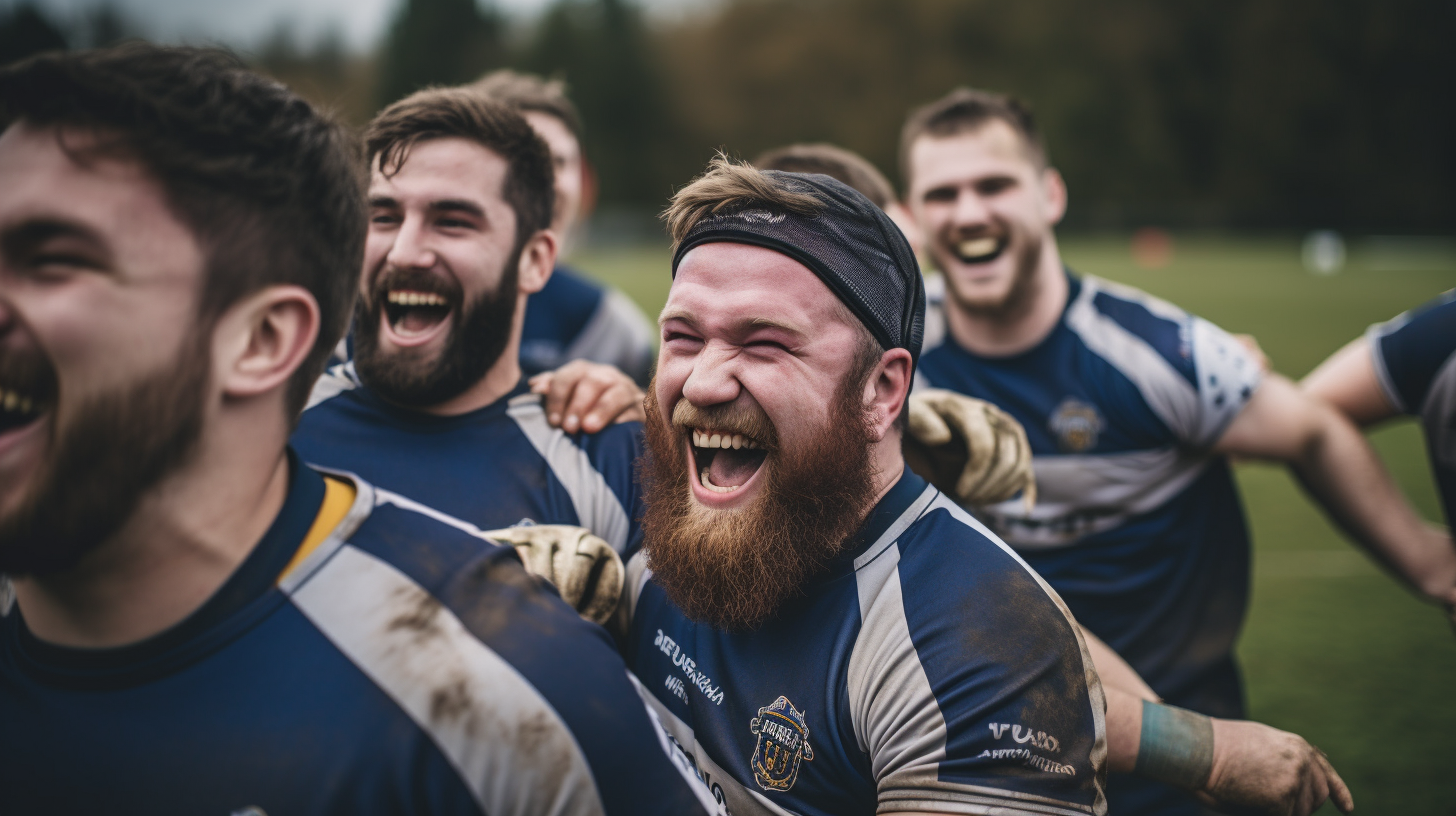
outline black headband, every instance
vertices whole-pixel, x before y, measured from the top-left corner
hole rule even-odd
[[[906,239],[894,222],[865,196],[827,175],[790,173],[772,170],[763,172],[793,191],[812,194],[824,207],[810,216],[761,207],[706,216],[692,227],[680,243],[672,262],[673,276],[686,252],[702,244],[724,242],[756,245],[785,254],[812,270],[849,308],[885,349],[904,348],[912,354],[912,364],[919,359],[923,337],[925,294],[919,267]]]

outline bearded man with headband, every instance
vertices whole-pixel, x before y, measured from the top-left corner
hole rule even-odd
[[[704,780],[734,814],[957,813],[1101,813],[1105,743],[1102,690],[1070,616],[1054,593],[984,527],[903,465],[904,407],[921,343],[924,297],[919,271],[905,238],[884,213],[862,195],[828,176],[759,171],[721,159],[675,196],[666,216],[675,243],[674,280],[661,320],[663,342],[647,406],[646,549],[629,563],[624,652],[667,728],[692,755]]]

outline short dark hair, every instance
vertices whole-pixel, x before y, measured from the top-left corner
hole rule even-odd
[[[66,130],[94,133],[98,141],[84,151],[138,161],[159,183],[175,216],[193,231],[207,258],[201,287],[199,321],[210,321],[244,297],[270,285],[295,284],[308,290],[320,306],[320,330],[311,353],[289,380],[285,402],[295,419],[352,314],[363,257],[366,221],[357,145],[345,129],[283,86],[250,71],[240,59],[224,50],[131,43],[87,52],[45,54],[0,70],[0,132],[17,123],[55,129],[64,149],[77,156],[76,146],[63,140]]]
[[[506,104],[486,97],[469,86],[448,88],[432,88],[419,91],[386,107],[368,126],[365,136],[365,150],[371,168],[376,166],[388,176],[400,171],[413,145],[433,139],[455,137],[471,140],[500,155],[508,165],[501,196],[516,212],[518,250],[531,235],[550,226],[554,204],[554,169],[548,146],[518,112]]]
[[[751,163],[759,169],[801,173],[817,173],[830,176],[846,184],[867,197],[870,201],[883,210],[896,200],[896,194],[891,184],[875,166],[856,153],[829,143],[804,143],[775,148],[761,154]]]
[[[1049,161],[1046,147],[1030,107],[1020,99],[1004,94],[962,87],[953,90],[941,98],[912,111],[902,129],[899,156],[902,181],[908,185],[911,179],[909,159],[913,144],[923,136],[946,137],[976,130],[995,120],[1005,121],[1020,137],[1028,155],[1038,167],[1046,167]]]
[[[508,69],[501,69],[485,75],[467,87],[474,89],[497,101],[502,102],[522,112],[536,112],[548,114],[559,120],[580,143],[583,133],[582,122],[577,109],[568,97],[566,83],[560,79],[546,79],[538,75],[518,72]]]

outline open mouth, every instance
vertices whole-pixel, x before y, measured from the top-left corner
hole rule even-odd
[[[39,361],[28,361],[25,365],[13,358],[0,364],[0,437],[36,425],[48,412],[54,403],[57,390],[54,375],[49,366]]]
[[[705,428],[691,428],[692,454],[699,482],[704,489],[717,494],[730,494],[739,491],[752,480],[766,460],[767,452],[762,443],[743,434]]]
[[[990,236],[964,239],[954,242],[952,246],[954,254],[962,263],[971,264],[987,263],[994,260],[1002,254],[1009,241],[1004,237],[988,237]]]
[[[396,288],[387,290],[383,312],[391,333],[403,340],[427,339],[444,325],[452,311],[450,299],[441,293],[407,288]]]

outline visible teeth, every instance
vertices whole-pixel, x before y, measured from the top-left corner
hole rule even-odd
[[[399,290],[388,292],[387,299],[391,304],[406,306],[444,306],[448,303],[443,296],[433,293],[427,293]]]
[[[956,249],[962,257],[973,258],[990,254],[996,250],[998,243],[998,239],[987,237],[986,238],[970,239],[959,242]]]
[[[720,432],[710,432],[692,429],[692,443],[695,447],[706,448],[739,449],[762,449],[761,445],[752,439],[741,434],[727,434]]]
[[[709,472],[707,468],[703,468],[700,474],[700,481],[703,486],[712,492],[721,493],[729,493],[737,490],[741,486],[724,487],[718,486],[712,483],[709,477]]]
[[[6,411],[26,414],[30,413],[34,407],[34,401],[29,397],[7,389],[0,389],[0,408]]]

